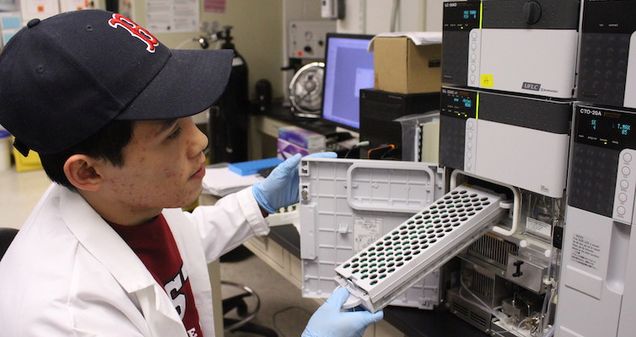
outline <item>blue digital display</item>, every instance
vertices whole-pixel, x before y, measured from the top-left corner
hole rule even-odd
[[[443,21],[443,31],[465,31],[479,27],[480,9],[480,1],[449,1],[444,2]]]
[[[463,17],[465,20],[476,19],[477,19],[477,10],[464,10],[463,13]]]
[[[625,136],[629,135],[629,133],[631,129],[631,125],[629,124],[624,124],[618,123],[617,125],[618,131],[619,129],[620,134]]]
[[[440,110],[441,114],[457,118],[465,119],[470,118],[475,118],[476,114],[475,107],[475,102],[477,102],[477,93],[473,91],[458,90],[453,88],[442,88],[441,97],[441,103]]]
[[[598,128],[598,120],[596,119],[591,119],[590,121],[590,125],[592,130],[597,130]]]
[[[468,98],[464,98],[460,99],[459,97],[456,97],[452,99],[455,104],[463,104],[463,106],[467,108],[471,108],[472,106],[472,99]]]

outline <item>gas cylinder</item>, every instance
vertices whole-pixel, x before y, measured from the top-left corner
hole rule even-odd
[[[224,92],[217,102],[215,106],[210,109],[210,157],[212,163],[227,162],[239,162],[247,160],[247,145],[249,117],[248,66],[241,54],[236,50],[231,33],[232,26],[225,26],[223,32],[217,35],[219,39],[223,41],[221,48],[234,50],[234,56],[229,80]]]

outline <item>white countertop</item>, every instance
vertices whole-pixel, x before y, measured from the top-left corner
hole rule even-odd
[[[20,228],[46,189],[50,186],[51,182],[43,170],[16,173],[14,166],[8,170],[0,171],[0,227],[7,227]]]

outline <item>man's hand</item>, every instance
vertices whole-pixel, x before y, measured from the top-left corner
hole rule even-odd
[[[383,317],[383,312],[379,311],[375,313],[371,313],[367,311],[341,311],[341,307],[346,301],[349,296],[348,291],[344,288],[338,287],[328,299],[311,317],[301,337],[361,337],[368,325],[380,321]]]
[[[277,209],[293,204],[298,202],[299,192],[298,188],[299,182],[298,169],[298,165],[301,159],[301,154],[296,154],[277,166],[270,174],[267,178],[253,185],[252,192],[259,206],[271,214],[276,212]],[[332,152],[322,152],[309,155],[308,157],[321,158],[336,158],[336,153]]]

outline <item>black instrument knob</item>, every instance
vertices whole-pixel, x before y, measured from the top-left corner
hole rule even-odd
[[[542,10],[541,6],[538,2],[534,1],[527,1],[523,6],[523,13],[527,24],[530,25],[536,24],[540,19],[542,14]]]

